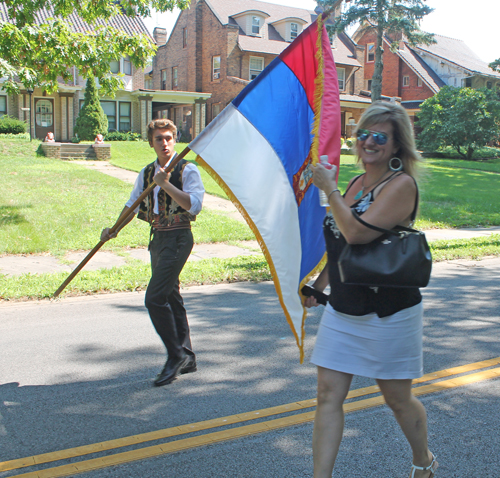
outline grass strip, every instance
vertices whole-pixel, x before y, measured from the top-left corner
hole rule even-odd
[[[240,256],[228,259],[215,258],[188,262],[180,275],[182,286],[228,283],[244,281],[252,281],[256,282],[272,280],[269,268],[262,254],[250,256]],[[129,265],[94,271],[81,271],[60,296],[65,297],[98,293],[127,292],[146,289],[150,276],[150,265],[137,260]],[[54,292],[66,278],[69,273],[47,273],[43,274],[27,274],[16,276],[0,275],[0,300],[35,300],[51,298]],[[459,259],[468,260],[479,260],[485,257],[500,256],[500,234],[468,239],[431,241],[430,246],[434,262]]]
[[[489,256],[500,256],[500,234],[492,234],[492,235],[466,239],[442,240],[437,240],[430,243],[430,248],[432,253],[433,261],[438,262],[458,259],[469,260],[477,260]]]
[[[198,285],[227,283],[245,281],[260,281],[271,280],[271,275],[264,255],[240,256],[235,258],[225,259],[214,258],[187,262],[180,276],[181,283],[183,287]],[[124,292],[143,290],[147,287],[151,273],[150,265],[137,260],[135,264],[94,271],[81,271],[62,293],[61,297],[101,293]],[[54,292],[67,277],[68,273],[26,274],[15,276],[0,275],[0,300],[26,300],[33,299],[37,300],[51,298]]]

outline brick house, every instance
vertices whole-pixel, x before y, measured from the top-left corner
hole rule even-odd
[[[41,88],[36,88],[30,93],[22,86],[19,94],[11,95],[0,89],[0,115],[9,115],[28,122],[31,115],[31,129],[33,136],[43,140],[48,132],[53,132],[57,142],[68,142],[74,135],[74,129],[79,110],[83,104],[86,80],[78,74],[77,68],[72,67],[73,79],[68,83],[60,82],[58,91],[50,93]],[[146,125],[152,118],[155,103],[170,104],[179,102],[192,104],[201,97],[204,101],[210,94],[195,94],[186,91],[179,99],[179,92],[157,91],[145,89],[145,75],[143,69],[136,69],[126,57],[111,64],[111,72],[114,74],[123,73],[124,88],[116,92],[116,97],[101,97],[101,104],[108,118],[109,130],[130,131],[140,133],[146,139]],[[131,18],[123,14],[109,19],[108,24],[129,34],[144,34],[154,41],[140,17]],[[83,32],[92,31],[92,27],[85,23],[75,12],[65,20],[73,30]],[[52,8],[42,8],[36,16],[39,25],[54,16]],[[0,1],[0,21],[9,22],[6,5]]]
[[[388,36],[384,38],[384,53],[383,57],[384,65],[382,87],[382,95],[389,97],[398,97],[412,118],[419,110],[419,105],[426,99],[437,93],[444,86],[483,88],[481,87],[496,88],[500,92],[500,74],[489,68],[463,41],[446,37],[439,35],[435,35],[436,44],[412,47],[401,37],[393,39],[399,41],[398,49],[392,53],[390,49],[392,38]],[[362,50],[364,54],[364,89],[369,93],[374,70],[376,33],[373,29],[365,31],[361,28],[352,36]]]
[[[153,35],[159,46],[153,65],[153,85],[155,89],[209,92],[212,96],[207,100],[204,114],[207,124],[251,81],[305,29],[316,19],[318,12],[254,0],[192,0],[190,7],[181,12],[167,42],[162,44],[158,35],[163,35],[164,29],[156,29]],[[332,42],[332,50],[338,69],[342,117],[342,130],[344,135],[349,135],[362,112],[370,103],[370,99],[359,95],[359,90],[365,86],[361,72],[363,67],[363,53],[346,34],[339,34]],[[161,114],[168,115],[184,131],[191,128],[192,133],[197,134],[203,125],[189,124],[190,107],[175,107]],[[341,0],[337,4],[337,15],[340,9]],[[196,108],[203,108],[202,104]]]

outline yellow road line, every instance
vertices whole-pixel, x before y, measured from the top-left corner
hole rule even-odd
[[[30,477],[63,476],[150,457],[217,442],[241,437],[311,421],[314,417],[314,411],[250,425],[211,433],[200,436],[120,453],[110,456],[88,460],[77,463],[16,476]],[[316,405],[316,398],[303,401],[215,419],[108,441],[9,461],[0,463],[0,471],[6,471],[50,462],[132,445],[154,440],[178,436],[184,434],[223,426],[312,407]],[[419,395],[436,392],[474,382],[496,377],[500,374],[500,368],[472,374],[415,388],[412,393]],[[498,365],[500,361],[500,357],[496,358],[427,374],[413,382],[418,383]],[[363,400],[348,403],[344,406],[346,413],[383,404],[384,400],[381,395]],[[347,398],[354,398],[379,392],[378,385],[351,391]],[[91,466],[79,471],[80,466]],[[49,471],[53,473],[63,473],[49,475],[45,473]]]

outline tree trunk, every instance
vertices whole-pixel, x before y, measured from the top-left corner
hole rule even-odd
[[[472,160],[472,157],[474,152],[474,148],[471,146],[469,146],[467,152],[467,160]]]
[[[371,96],[372,102],[380,100],[382,94],[383,54],[383,37],[384,33],[383,24],[384,19],[383,15],[383,11],[381,8],[379,1],[377,6],[378,12],[378,16],[379,18],[377,28],[377,38],[375,54],[375,58],[374,73],[372,79],[372,85]]]

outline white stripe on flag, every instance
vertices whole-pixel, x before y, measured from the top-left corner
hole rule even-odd
[[[189,146],[197,154],[219,175],[242,205],[260,233],[273,262],[278,278],[283,300],[293,322],[297,336],[300,341],[303,311],[298,292],[300,275],[301,249],[298,210],[296,199],[282,163],[268,142],[255,127],[230,103]]]

